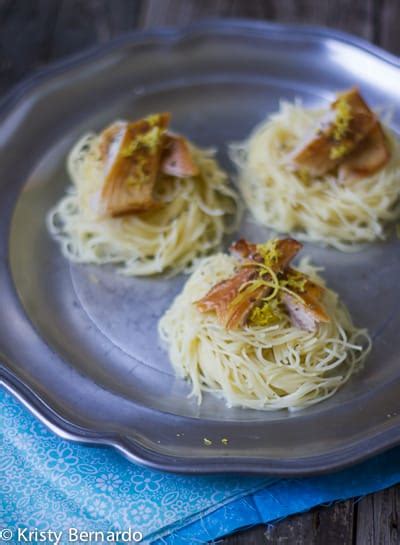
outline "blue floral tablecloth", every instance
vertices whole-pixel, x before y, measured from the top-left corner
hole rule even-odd
[[[200,544],[246,526],[279,519],[292,513],[306,510],[318,504],[365,494],[391,485],[400,481],[400,449],[395,449],[349,470],[327,476],[302,479],[278,479],[234,475],[184,476],[155,471],[132,464],[111,449],[85,446],[63,440],[52,434],[15,399],[4,390],[0,390],[0,530],[5,531],[3,542],[19,544],[18,534],[26,536],[28,531],[36,531],[29,543],[56,543],[54,532],[61,536],[58,543],[70,543],[69,529],[74,528],[83,532],[98,532],[95,539],[86,541],[86,535],[74,534],[74,543],[109,543],[108,537],[117,536],[119,532],[131,530],[142,533],[142,543],[177,545]],[[119,534],[124,539],[113,542],[125,543],[127,534]]]

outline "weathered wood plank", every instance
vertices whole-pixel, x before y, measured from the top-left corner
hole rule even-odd
[[[12,85],[28,73],[49,60],[48,51],[52,35],[52,23],[57,15],[59,4],[46,0],[39,0],[35,2],[18,2],[14,0],[7,0],[0,3],[0,93],[4,92]]]
[[[228,537],[221,541],[219,545],[276,545],[280,544],[295,545],[352,545],[354,541],[354,516],[353,501],[339,502],[331,507],[323,507],[315,509],[307,513],[296,515],[277,523],[250,529]]]
[[[373,21],[374,9],[374,0],[337,0],[333,2],[322,2],[313,0],[198,0],[143,0],[139,22],[141,28],[188,23],[206,17],[248,17],[285,22],[319,24],[349,31],[369,39],[374,39],[374,25]]]
[[[358,507],[357,532],[357,545],[398,545],[400,541],[400,485],[390,489],[382,491],[366,497],[360,500]]]
[[[274,524],[267,525],[264,535],[264,544],[273,545],[282,543],[287,544],[295,543],[297,545],[313,545],[315,542],[315,534],[317,511],[314,510],[307,513],[296,515]],[[230,545],[229,543],[223,545]]]
[[[95,0],[61,0],[58,16],[55,22],[54,34],[51,49],[52,58],[63,56],[83,49],[97,43],[103,43],[123,32],[136,28],[140,4],[138,0]]]
[[[59,57],[72,54],[83,49],[108,40],[122,32],[134,29],[137,22],[139,7],[139,0],[83,0],[0,0],[0,93],[32,71]]]
[[[376,0],[377,4],[376,15],[379,25],[379,31],[377,39],[382,47],[392,52],[397,55],[400,55],[400,34],[399,30],[400,16],[400,4],[399,0]]]
[[[353,500],[352,500],[337,503],[330,507],[323,507],[317,510],[314,517],[315,523],[315,543],[319,545],[332,544],[349,545],[354,542],[355,528],[355,524],[356,520]]]
[[[212,542],[215,545],[265,545],[265,525],[259,525],[244,531],[237,532],[228,537]]]

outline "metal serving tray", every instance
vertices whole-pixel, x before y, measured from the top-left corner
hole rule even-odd
[[[301,97],[307,106],[331,99],[335,91],[357,83],[371,104],[394,106],[393,129],[400,130],[399,59],[346,34],[315,28],[227,20],[207,22],[180,30],[164,30],[134,34],[56,65],[20,85],[0,104],[0,258],[0,353],[2,382],[54,431],[69,439],[114,446],[134,461],[163,469],[182,472],[241,471],[293,475],[330,471],[358,461],[400,442],[400,254],[398,241],[369,245],[365,250],[351,255],[307,245],[304,252],[326,267],[326,277],[333,288],[342,294],[357,324],[368,327],[375,343],[365,369],[330,400],[298,413],[227,409],[223,402],[207,395],[200,407],[188,397],[189,386],[175,377],[157,337],[156,322],[183,284],[185,277],[140,279],[118,277],[112,267],[70,266],[46,231],[45,215],[69,185],[63,161],[73,142],[88,129],[99,129],[117,117],[138,117],[153,111],[172,111],[174,129],[181,131],[202,146],[217,146],[222,164],[232,170],[226,151],[226,143],[243,139],[257,122],[278,108],[279,99]],[[269,233],[246,220],[239,233],[262,241]],[[204,436],[213,442],[205,446]]]

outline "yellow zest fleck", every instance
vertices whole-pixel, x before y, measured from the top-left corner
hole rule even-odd
[[[131,175],[130,175],[126,178],[125,182],[128,187],[138,186],[142,185],[144,181],[143,177],[137,178]]]
[[[278,261],[280,254],[279,250],[277,248],[277,240],[271,240],[266,243],[257,245],[257,252],[263,257],[264,263],[257,263],[250,261],[243,264],[245,266],[256,267],[258,270],[258,278],[245,283],[241,286],[238,295],[228,304],[231,308],[239,304],[257,290],[262,287],[272,288],[271,292],[265,300],[273,299],[277,294],[279,290],[279,281],[271,266]],[[263,278],[267,273],[269,277],[267,279]]]
[[[160,119],[160,114],[154,114],[147,116],[145,119],[149,124],[151,126],[158,124],[158,123]]]
[[[280,256],[280,253],[277,247],[278,240],[270,240],[263,244],[257,244],[257,252],[260,253],[264,260],[264,264],[268,267],[277,262]]]
[[[158,145],[160,137],[161,137],[163,130],[156,126],[154,126],[148,131],[142,134],[137,135],[135,139],[134,139],[127,145],[124,148],[121,152],[122,157],[127,158],[131,156],[139,149],[145,148],[150,152]]]
[[[278,240],[271,240],[264,244],[256,245],[257,253],[263,257],[263,262],[251,261],[245,261],[241,263],[241,267],[248,267],[253,269],[255,273],[253,278],[242,284],[233,300],[229,302],[228,308],[234,308],[245,301],[256,302],[255,306],[250,311],[246,322],[249,327],[269,327],[283,322],[288,319],[288,313],[281,296],[285,293],[304,304],[302,293],[306,292],[309,279],[307,275],[295,269],[290,269],[285,272],[275,272],[274,267],[280,257],[280,252],[277,245]],[[257,297],[251,298],[258,291]],[[261,297],[264,291],[266,296]]]
[[[351,108],[346,99],[342,97],[343,98],[339,98],[335,106],[336,117],[333,125],[332,136],[337,145],[333,146],[330,151],[330,159],[335,160],[341,158],[349,152],[349,148],[347,143],[343,141],[348,133],[351,119],[352,119]]]
[[[149,162],[152,156],[157,150],[165,131],[164,127],[160,127],[158,124],[160,121],[160,114],[156,114],[148,117],[142,120],[142,132],[136,133],[120,152],[120,156],[125,159],[131,159],[135,167],[135,176],[129,176],[126,180],[127,187],[132,187],[145,184],[148,179]]]
[[[248,321],[248,325],[255,327],[262,327],[274,325],[278,323],[282,320],[283,316],[283,312],[280,308],[279,302],[276,298],[252,309]]]
[[[332,132],[333,137],[336,141],[340,141],[345,136],[348,131],[350,122],[352,118],[350,106],[347,101],[344,97],[339,98],[335,106],[336,116],[334,124],[333,133]]]
[[[203,441],[206,446],[210,446],[212,445],[212,441],[209,439],[204,437],[203,440]]]
[[[122,149],[120,153],[123,158],[127,158],[133,155],[136,150],[138,147],[138,143],[136,140],[132,140],[131,142]]]
[[[285,316],[280,304],[279,291],[282,290],[292,292],[284,286],[289,284],[289,280],[283,281],[279,279],[272,267],[280,258],[280,253],[277,246],[278,240],[271,240],[266,243],[257,245],[257,251],[263,258],[264,263],[253,263],[255,262],[244,263],[244,266],[250,266],[258,268],[258,277],[243,284],[235,298],[230,302],[229,307],[234,307],[250,297],[254,292],[263,287],[270,288],[268,295],[262,299],[261,304],[255,306],[251,311],[247,320],[248,326],[258,327],[274,325],[283,320]],[[293,273],[292,283],[291,287],[299,289],[301,286],[304,290],[305,280],[300,279],[300,273],[297,273],[298,277]]]
[[[306,276],[296,270],[292,269],[285,279],[281,280],[281,285],[297,291],[304,292],[307,282]]]
[[[222,438],[221,441],[222,444],[227,445],[229,442],[227,438]]]
[[[241,304],[241,302],[249,298],[256,291],[261,287],[265,287],[272,288],[272,293],[265,299],[273,299],[276,295],[279,289],[279,282],[275,274],[271,271],[272,281],[267,281],[260,276],[265,273],[265,269],[259,272],[260,278],[248,281],[240,286],[239,292],[233,300],[229,304],[229,308],[232,308],[236,306]],[[266,268],[261,265],[262,269]],[[267,272],[271,272],[270,271],[269,267]]]
[[[341,143],[331,148],[329,156],[332,160],[338,159],[344,156],[348,153],[349,148],[347,144],[345,143]]]

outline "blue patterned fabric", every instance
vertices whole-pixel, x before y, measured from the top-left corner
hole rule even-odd
[[[87,447],[60,439],[49,431],[16,400],[4,390],[0,390],[1,411],[0,416],[0,491],[2,495],[0,518],[2,525],[15,531],[18,527],[37,528],[44,531],[51,529],[66,532],[69,527],[90,531],[106,531],[134,529],[142,532],[146,542],[189,523],[219,506],[265,486],[271,480],[264,477],[219,476],[180,476],[148,469],[132,464],[111,449]]]
[[[4,390],[0,390],[0,528],[9,528],[14,535],[7,543],[17,544],[16,536],[19,529],[62,532],[60,543],[68,543],[68,529],[72,527],[84,531],[111,532],[135,530],[143,533],[143,543],[171,545],[201,544],[243,527],[278,519],[292,513],[306,510],[318,504],[365,494],[391,485],[400,481],[400,449],[395,449],[349,470],[327,476],[302,479],[270,479],[262,477],[253,477],[218,475],[210,476],[179,476],[146,469],[132,464],[110,449],[88,447],[65,441],[52,434],[16,400]],[[94,543],[107,543],[98,539]]]

